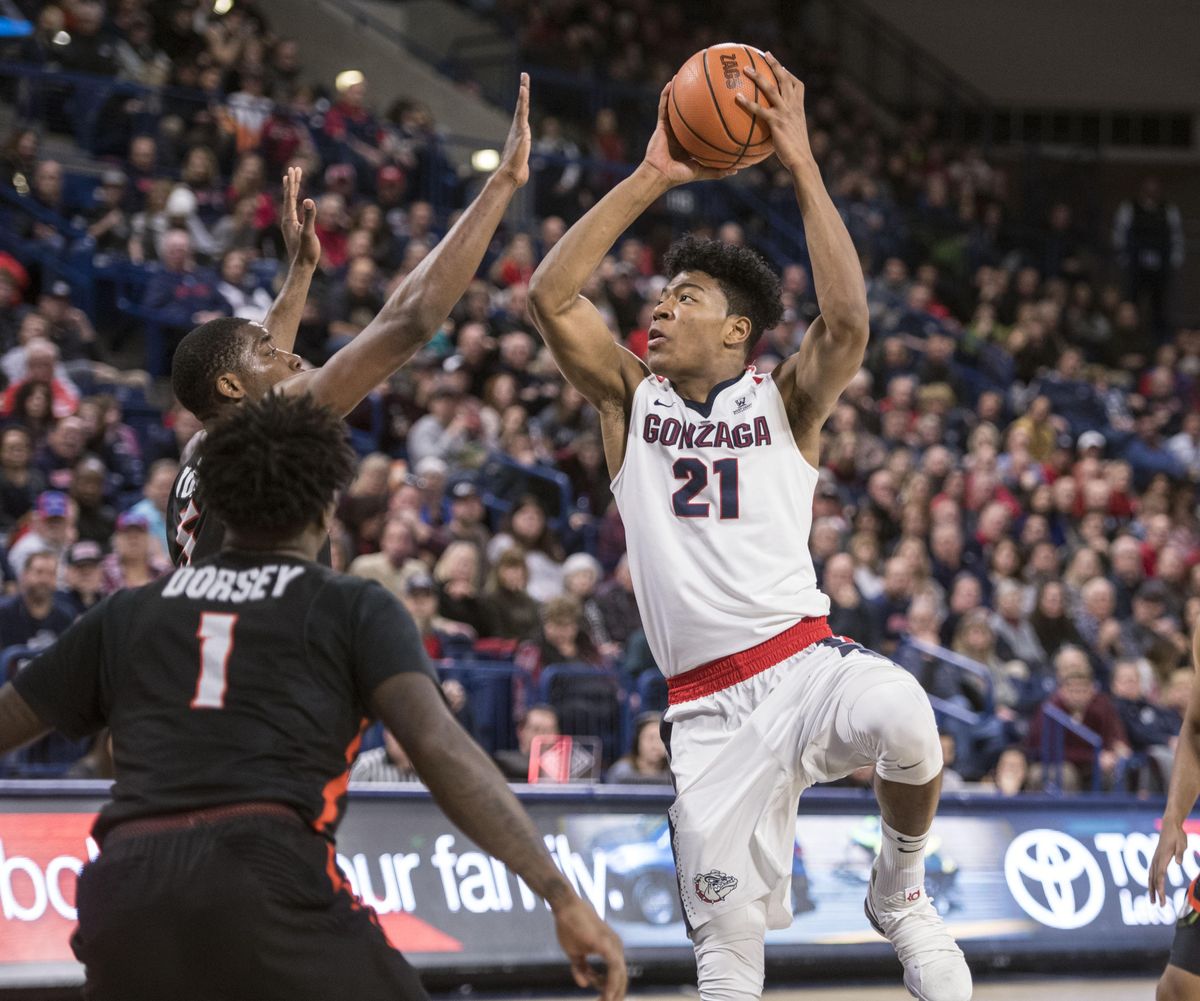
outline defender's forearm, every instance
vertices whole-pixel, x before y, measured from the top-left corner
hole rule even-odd
[[[289,353],[293,350],[315,268],[292,262],[279,293],[264,319],[264,324],[277,347]]]

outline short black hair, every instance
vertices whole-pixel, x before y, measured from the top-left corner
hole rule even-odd
[[[345,425],[336,414],[307,395],[292,397],[270,392],[260,400],[245,402],[222,416],[204,438],[197,452],[196,491],[198,504],[239,533],[272,542],[293,538],[306,528],[319,521],[339,490],[348,484],[354,472],[357,458],[348,443]]]
[[[179,403],[202,421],[207,421],[219,413],[226,400],[219,392],[216,385],[217,379],[223,372],[239,372],[250,343],[247,335],[254,329],[245,319],[221,317],[204,323],[190,331],[180,342],[174,353],[172,368],[172,388]]]
[[[780,278],[763,257],[751,249],[688,234],[670,246],[664,258],[664,270],[669,278],[685,271],[699,271],[711,276],[718,284],[728,303],[728,315],[746,316],[751,322],[751,332],[746,344],[747,355],[751,352],[764,332],[779,323],[783,314]]]

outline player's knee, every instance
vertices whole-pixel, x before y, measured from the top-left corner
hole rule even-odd
[[[766,901],[761,901],[721,915],[702,925],[694,934],[694,944],[697,962],[699,992],[702,1001],[756,1001],[762,994],[764,979],[764,939],[766,928]]]
[[[856,728],[874,735],[879,773],[885,779],[912,784],[923,784],[934,778],[942,769],[943,755],[934,717],[925,693],[910,675],[905,674],[900,678],[876,687],[862,696],[854,707]]]

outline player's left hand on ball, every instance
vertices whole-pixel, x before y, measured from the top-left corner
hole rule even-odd
[[[767,52],[764,57],[774,74],[744,66],[744,71],[759,88],[760,101],[751,101],[739,93],[735,98],[737,104],[748,113],[760,115],[769,126],[776,153],[785,167],[792,171],[813,161],[804,108],[804,84],[780,64],[771,53]]]
[[[1149,871],[1148,886],[1151,903],[1168,904],[1165,886],[1166,871],[1172,859],[1181,864],[1188,845],[1187,833],[1178,825],[1164,823]]]
[[[560,945],[570,960],[573,978],[579,987],[599,990],[601,1001],[621,1001],[626,994],[627,973],[621,941],[610,927],[600,919],[591,905],[575,894],[569,899],[553,908],[556,932]],[[589,962],[589,957],[597,957],[604,965],[603,973]]]

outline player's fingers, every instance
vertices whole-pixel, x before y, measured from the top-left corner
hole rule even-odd
[[[315,227],[315,217],[316,213],[315,204],[312,199],[305,199],[302,206],[304,214],[303,227],[306,232],[313,232]]]
[[[668,81],[660,93],[660,97],[658,107],[658,117],[660,121],[665,121],[667,114],[667,108],[673,81]]]
[[[611,954],[606,956],[607,966],[607,972],[603,982],[602,1001],[618,1001],[625,996],[627,985],[627,970],[619,940],[614,942],[614,946]]]
[[[744,110],[751,114],[760,116],[770,124],[774,113],[774,107],[770,105],[765,105],[748,99],[745,95],[738,93],[735,97],[735,103]],[[760,89],[760,92],[770,100],[771,98],[766,91]]]
[[[755,83],[761,96],[765,98],[770,107],[775,107],[782,99],[780,91],[774,80],[767,74],[748,67],[745,72]],[[745,96],[738,93],[737,98]]]
[[[519,120],[523,121],[527,119],[529,107],[530,81],[528,73],[522,72],[520,76],[516,113]]]
[[[592,985],[594,976],[584,955],[571,956],[571,970],[574,981],[581,988],[586,988]]]

